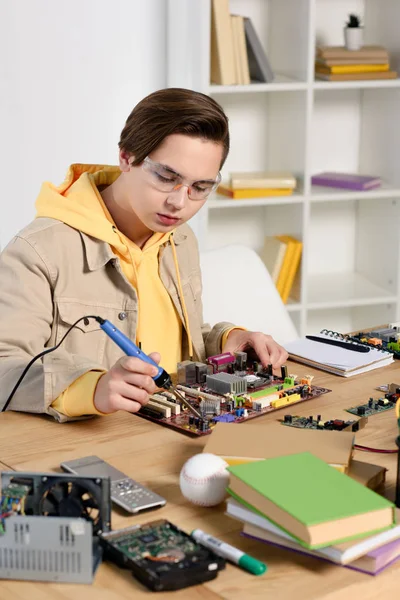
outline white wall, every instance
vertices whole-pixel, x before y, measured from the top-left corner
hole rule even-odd
[[[34,217],[34,203],[42,181],[50,180],[57,184],[63,180],[68,165],[73,162],[116,163],[119,134],[130,111],[139,100],[150,92],[166,86],[166,0],[0,0],[0,150],[1,170],[0,197],[0,244],[2,248],[14,234]]]

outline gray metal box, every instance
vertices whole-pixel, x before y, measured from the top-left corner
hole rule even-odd
[[[92,534],[92,523],[80,518],[33,516],[21,516],[9,516],[4,521],[5,533],[0,536],[0,579],[28,580],[37,581],[78,583],[87,584],[92,583],[95,571],[101,559],[101,552],[97,538],[93,539]]]

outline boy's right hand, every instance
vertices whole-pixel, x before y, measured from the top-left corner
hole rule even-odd
[[[122,410],[133,413],[139,411],[141,407],[147,403],[150,395],[156,392],[157,387],[152,378],[153,376],[157,375],[157,368],[135,357],[124,356],[116,362],[110,370],[100,377],[97,384],[94,397],[94,404],[97,410],[105,414]],[[148,355],[158,364],[160,361],[160,354],[156,353]]]

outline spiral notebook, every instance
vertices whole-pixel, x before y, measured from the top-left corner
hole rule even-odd
[[[371,348],[369,352],[363,353],[320,342],[314,341],[305,338],[304,337],[284,345],[292,360],[344,377],[348,377],[360,374],[378,368],[385,366],[393,362],[393,355],[378,348]],[[316,336],[322,339],[331,339],[346,340],[345,336],[336,332],[327,332],[327,330],[324,330]]]

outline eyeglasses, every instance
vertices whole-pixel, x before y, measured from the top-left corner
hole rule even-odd
[[[165,193],[177,191],[183,186],[188,187],[188,197],[192,200],[198,201],[207,199],[211,192],[215,191],[221,180],[221,175],[219,172],[216,180],[209,180],[189,181],[167,166],[153,161],[147,156],[142,163],[142,168],[148,176],[149,183],[156,189]]]

